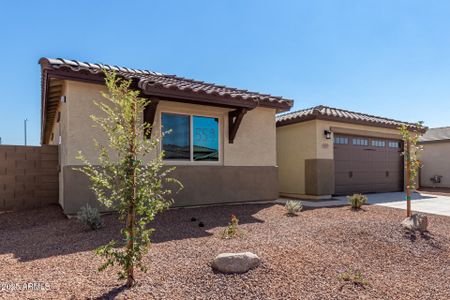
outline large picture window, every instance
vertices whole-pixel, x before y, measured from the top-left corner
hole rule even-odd
[[[161,117],[163,130],[164,132],[171,131],[163,136],[162,147],[165,153],[164,160],[193,161],[219,161],[219,119],[214,117],[166,113],[162,113]]]

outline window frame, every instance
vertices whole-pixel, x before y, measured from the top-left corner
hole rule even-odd
[[[173,111],[168,109],[164,109],[159,112],[159,128],[161,135],[163,131],[162,122],[162,114],[168,114],[185,116],[189,116],[189,131],[190,135],[189,139],[190,145],[190,160],[179,160],[163,159],[163,163],[167,165],[223,165],[223,135],[222,131],[223,127],[222,115],[213,113],[193,112]],[[198,161],[194,160],[194,145],[193,116],[214,118],[218,119],[218,161]],[[163,137],[161,137],[161,141],[159,147],[160,154],[163,150]]]
[[[386,141],[388,140],[380,139],[372,139],[371,141],[371,145],[372,147],[381,148],[386,148],[386,143],[387,145]]]
[[[334,135],[333,138],[333,144],[336,145],[349,145],[349,140],[351,139],[347,136],[341,135]],[[342,141],[344,140],[347,142],[343,143],[340,141]]]
[[[369,146],[369,139],[364,137],[360,137],[354,136],[353,138],[352,136],[351,145],[354,146],[361,146],[365,147]],[[355,143],[356,140],[360,141],[364,141],[367,143]]]
[[[387,148],[394,149],[400,149],[402,148],[401,143],[400,141],[388,140],[387,147]],[[391,145],[393,145],[393,143],[396,143],[396,146],[395,147]]]

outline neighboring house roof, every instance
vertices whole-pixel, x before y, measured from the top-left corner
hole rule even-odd
[[[406,125],[412,128],[416,126],[416,124],[404,122],[392,119],[356,112],[320,105],[318,106],[289,113],[278,115],[276,119],[277,127],[303,122],[316,119],[358,124],[378,127],[391,128],[397,128],[402,125]]]
[[[292,106],[294,100],[286,99],[280,96],[274,96],[250,91],[242,89],[233,88],[206,82],[189,79],[172,75],[166,75],[161,73],[145,70],[140,70],[123,67],[95,63],[91,63],[57,58],[41,58],[39,62],[44,70],[60,70],[70,73],[98,75],[104,76],[103,69],[109,70],[113,70],[118,74],[128,79],[137,80],[137,85],[145,94],[153,95],[151,88],[155,88],[170,91],[178,91],[186,93],[208,96],[221,97],[227,100],[231,103],[235,101],[251,102],[261,106],[267,106],[287,110]]]
[[[434,142],[445,141],[450,141],[450,127],[441,127],[437,128],[430,128],[419,140],[420,143]]]

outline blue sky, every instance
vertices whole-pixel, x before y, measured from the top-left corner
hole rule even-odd
[[[58,57],[147,69],[288,97],[295,99],[295,110],[321,104],[410,121],[424,120],[426,125],[433,127],[450,125],[450,17],[450,1],[379,0],[279,1],[248,1],[244,0],[204,1],[2,1],[0,5],[0,91],[0,136],[5,144],[23,144],[23,118],[29,118],[29,143],[38,144],[40,135],[40,71],[37,61],[41,56]]]

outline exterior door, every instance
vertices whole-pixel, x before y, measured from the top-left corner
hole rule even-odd
[[[403,190],[403,158],[401,155],[402,147],[401,149],[402,142],[398,140],[358,136],[341,135],[335,134],[334,139],[335,182],[335,195],[350,195],[356,193],[393,192]]]

